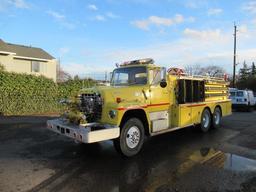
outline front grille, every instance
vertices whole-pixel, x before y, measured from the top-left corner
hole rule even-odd
[[[78,97],[80,97],[80,111],[84,113],[85,116],[88,123],[93,122],[95,122],[101,118],[102,113],[102,109],[103,101],[100,94],[94,93],[90,94],[82,94]]]

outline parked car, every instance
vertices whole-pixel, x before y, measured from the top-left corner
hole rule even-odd
[[[255,105],[256,104],[256,100],[254,96],[253,91],[249,90],[241,90],[234,88],[230,88],[229,90],[230,96],[231,101],[232,99],[232,108],[235,109],[246,109],[247,111],[251,111]]]

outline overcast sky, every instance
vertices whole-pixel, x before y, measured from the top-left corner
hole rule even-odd
[[[242,63],[245,59],[248,63],[256,59],[256,1],[234,0],[138,0],[53,0],[46,1],[41,0],[0,0],[0,38],[7,42],[34,46],[43,48],[56,58],[60,58],[62,67],[72,74],[81,74],[106,71],[111,71],[117,62],[140,58],[151,57],[161,66],[172,67],[182,67],[189,65],[198,64],[202,66],[210,64],[223,66],[228,72],[232,72],[233,34],[233,26],[235,20],[238,26],[238,62]]]

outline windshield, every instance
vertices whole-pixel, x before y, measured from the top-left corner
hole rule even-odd
[[[114,70],[112,78],[111,83],[112,86],[116,86],[135,85],[143,85],[147,84],[147,71],[146,67],[129,67],[125,68],[119,68]]]
[[[235,93],[237,92],[230,92],[230,97],[235,97]]]
[[[242,91],[238,91],[237,93],[237,97],[243,97],[244,95]]]

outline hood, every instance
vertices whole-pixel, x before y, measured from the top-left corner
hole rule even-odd
[[[119,98],[121,99],[121,103],[119,104],[126,103],[131,103],[138,102],[141,104],[145,103],[148,98],[148,88],[145,86],[129,86],[123,87],[125,86],[120,87],[106,86],[97,86],[97,87],[82,89],[80,92],[80,94],[86,93],[89,94],[97,93],[101,95],[103,97],[104,101],[104,103],[116,103],[117,98]]]

